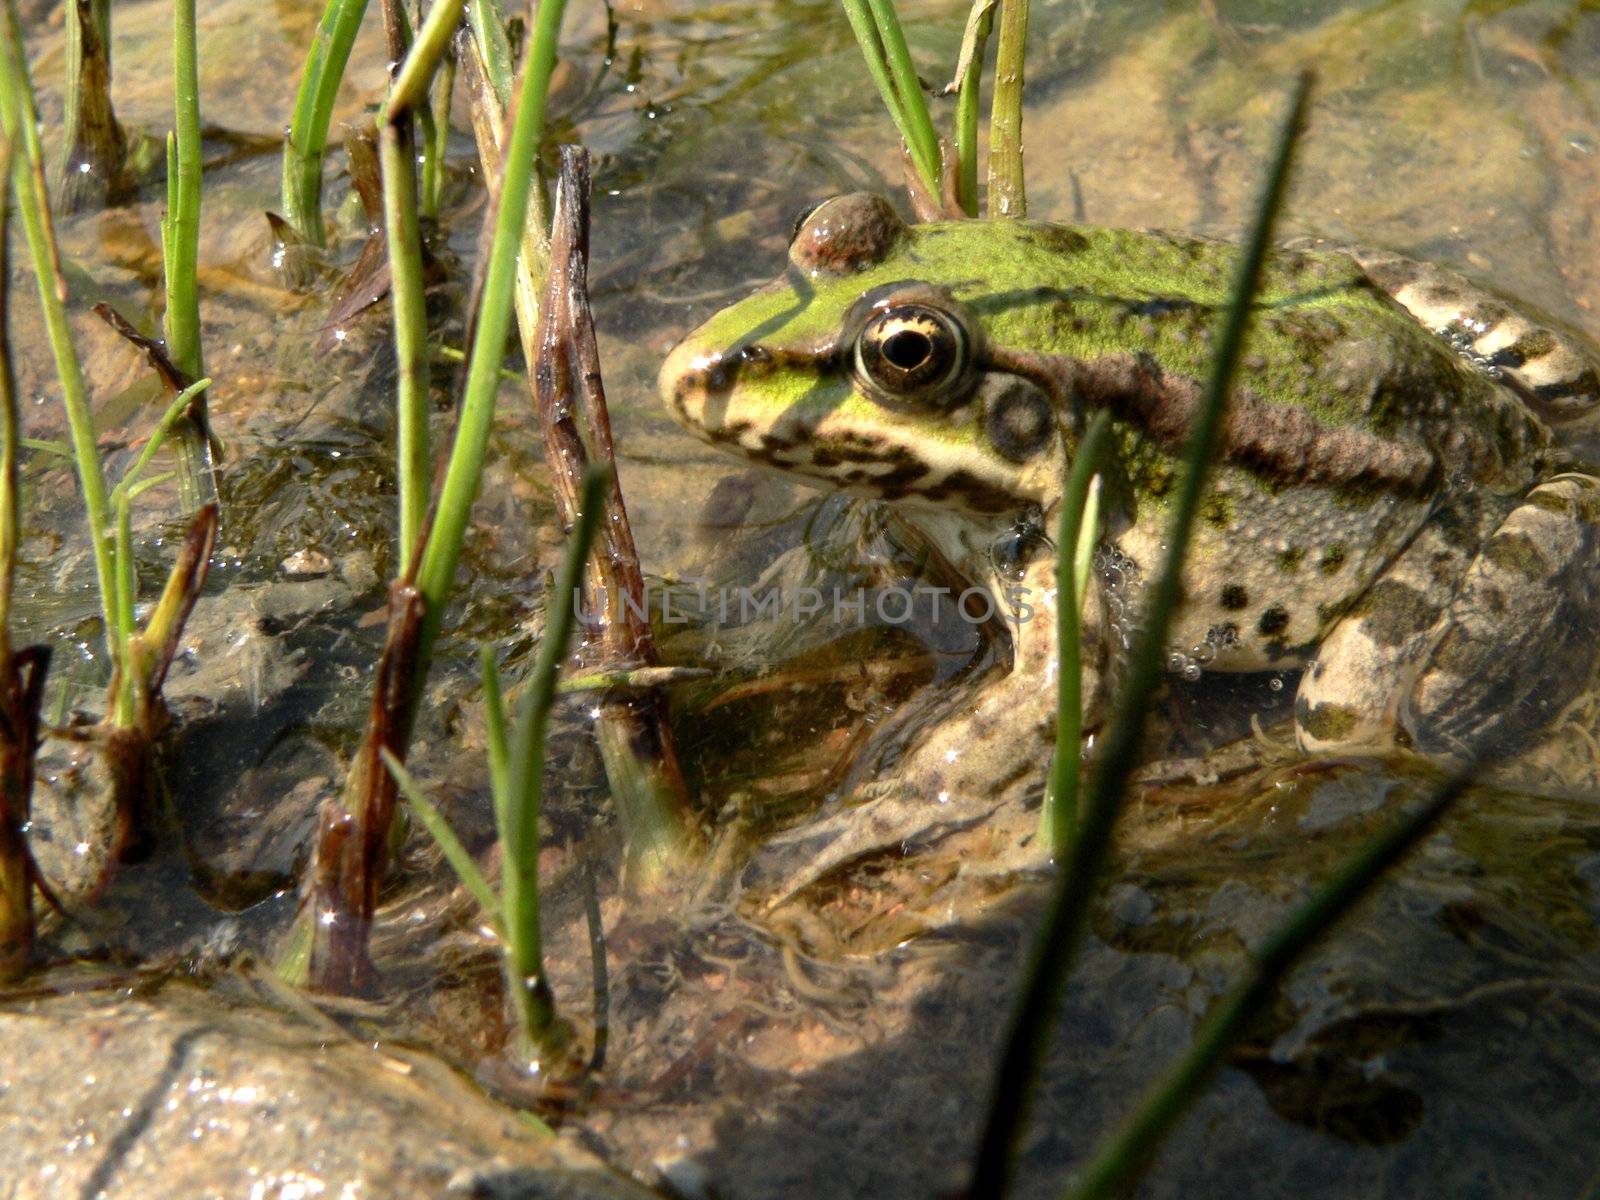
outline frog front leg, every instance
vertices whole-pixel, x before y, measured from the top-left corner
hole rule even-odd
[[[1464,495],[1439,512],[1323,640],[1301,683],[1296,705],[1297,739],[1306,750],[1320,752],[1383,746],[1403,729],[1418,750],[1446,758],[1509,753],[1538,731],[1587,684],[1595,659],[1594,587],[1600,580],[1600,480],[1569,473],[1542,483],[1505,514],[1492,498]]]
[[[1006,623],[1013,656],[1009,671],[986,676],[961,695],[947,697],[912,717],[904,752],[897,759],[866,760],[854,775],[847,800],[837,811],[770,841],[745,874],[745,885],[769,893],[773,905],[850,861],[911,842],[929,840],[983,820],[1005,805],[1020,804],[1041,793],[1054,750],[1057,654],[1053,562],[1048,557],[1030,567],[1020,584],[1029,609],[1025,619]],[[1080,633],[1084,729],[1094,730],[1104,710],[1109,638],[1104,592],[1092,578]]]

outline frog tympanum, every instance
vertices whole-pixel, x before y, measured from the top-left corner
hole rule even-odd
[[[1535,735],[1588,684],[1600,646],[1600,478],[1582,471],[1562,430],[1584,430],[1600,396],[1595,367],[1584,346],[1441,270],[1391,256],[1308,248],[1279,250],[1267,266],[1187,563],[1170,640],[1174,663],[1214,671],[1301,670],[1294,716],[1300,746],[1320,753],[1404,743],[1439,758],[1504,753]],[[1089,418],[1111,413],[1115,448],[1105,475],[1104,536],[1082,623],[1086,730],[1102,719],[1114,647],[1107,606],[1138,612],[1138,594],[1159,563],[1184,440],[1200,398],[1237,251],[1227,244],[1191,236],[1013,221],[957,221],[907,226],[882,197],[856,193],[826,201],[799,224],[782,278],[708,320],[671,353],[660,375],[660,393],[676,418],[713,445],[812,482],[890,501],[964,579],[991,592],[1000,611],[1019,584],[1032,596],[1033,620],[1007,622],[1012,662],[899,757],[892,783],[904,802],[972,811],[1019,784],[1042,781],[1054,737],[1055,616],[1038,599],[1052,595],[1053,551],[1001,565],[992,548],[1021,519],[1053,532],[1064,479]]]

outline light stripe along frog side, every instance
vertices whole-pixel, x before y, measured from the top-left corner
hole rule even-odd
[[[1450,274],[1400,259],[1328,249],[1283,249],[1269,263],[1188,563],[1172,637],[1174,662],[1225,672],[1305,668],[1296,701],[1297,738],[1309,750],[1380,746],[1398,737],[1433,755],[1507,749],[1534,734],[1590,680],[1600,599],[1600,484],[1563,449],[1560,427],[1585,428],[1600,396],[1593,362],[1577,340],[1524,318]],[[660,373],[661,396],[677,418],[711,444],[813,482],[891,501],[967,581],[990,589],[1003,612],[1007,589],[1025,585],[1036,600],[1051,590],[1051,554],[1004,569],[991,550],[1022,515],[1053,531],[1064,476],[1089,416],[1109,409],[1115,426],[1100,574],[1085,606],[1086,727],[1101,715],[1108,658],[1106,603],[1131,602],[1157,565],[1183,440],[1200,395],[1236,252],[1229,244],[1175,234],[1015,222],[960,221],[907,227],[883,198],[860,193],[824,202],[798,228],[782,278],[713,317],[674,349]],[[961,712],[924,731],[893,771],[902,799],[972,813],[1017,784],[1041,781],[1053,736],[1054,614],[1040,607],[1031,621],[1011,624],[1012,670],[985,683]]]

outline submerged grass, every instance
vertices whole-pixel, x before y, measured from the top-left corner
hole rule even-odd
[[[367,0],[328,0],[304,67],[284,148],[281,201],[285,219],[302,240],[318,249],[326,244],[321,207],[323,160],[338,89],[367,7]]]
[[[162,328],[168,356],[186,384],[194,382],[204,373],[200,327],[198,281],[198,254],[201,201],[202,150],[198,85],[195,0],[174,0],[174,94],[175,130],[167,137],[167,208],[161,227],[166,302]],[[194,510],[214,497],[205,392],[195,392],[192,404],[175,430],[180,486],[187,509]]]
[[[604,496],[612,481],[609,467],[590,468],[582,483],[580,510],[546,608],[546,623],[533,672],[519,701],[515,722],[507,721],[493,650],[485,646],[482,655],[491,787],[502,862],[501,888],[497,895],[453,832],[392,755],[384,759],[460,879],[494,923],[503,947],[507,991],[517,1018],[520,1057],[547,1065],[559,1058],[570,1036],[556,1012],[544,965],[538,862],[548,717],[557,691],[556,681],[574,626],[574,598],[604,510]]]

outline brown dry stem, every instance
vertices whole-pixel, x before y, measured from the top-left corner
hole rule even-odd
[[[587,290],[589,166],[586,150],[564,145],[546,286],[536,328],[538,349],[534,379],[537,409],[544,437],[558,515],[565,529],[573,525],[582,476],[591,459],[611,466],[615,482],[615,456]],[[665,695],[657,688],[607,690],[598,707],[596,734],[628,843],[630,881],[646,887],[685,863],[700,842],[668,724]],[[583,589],[581,658],[589,671],[629,671],[659,665],[653,632],[645,615],[643,577],[619,485],[614,482],[606,497],[606,509]]]

